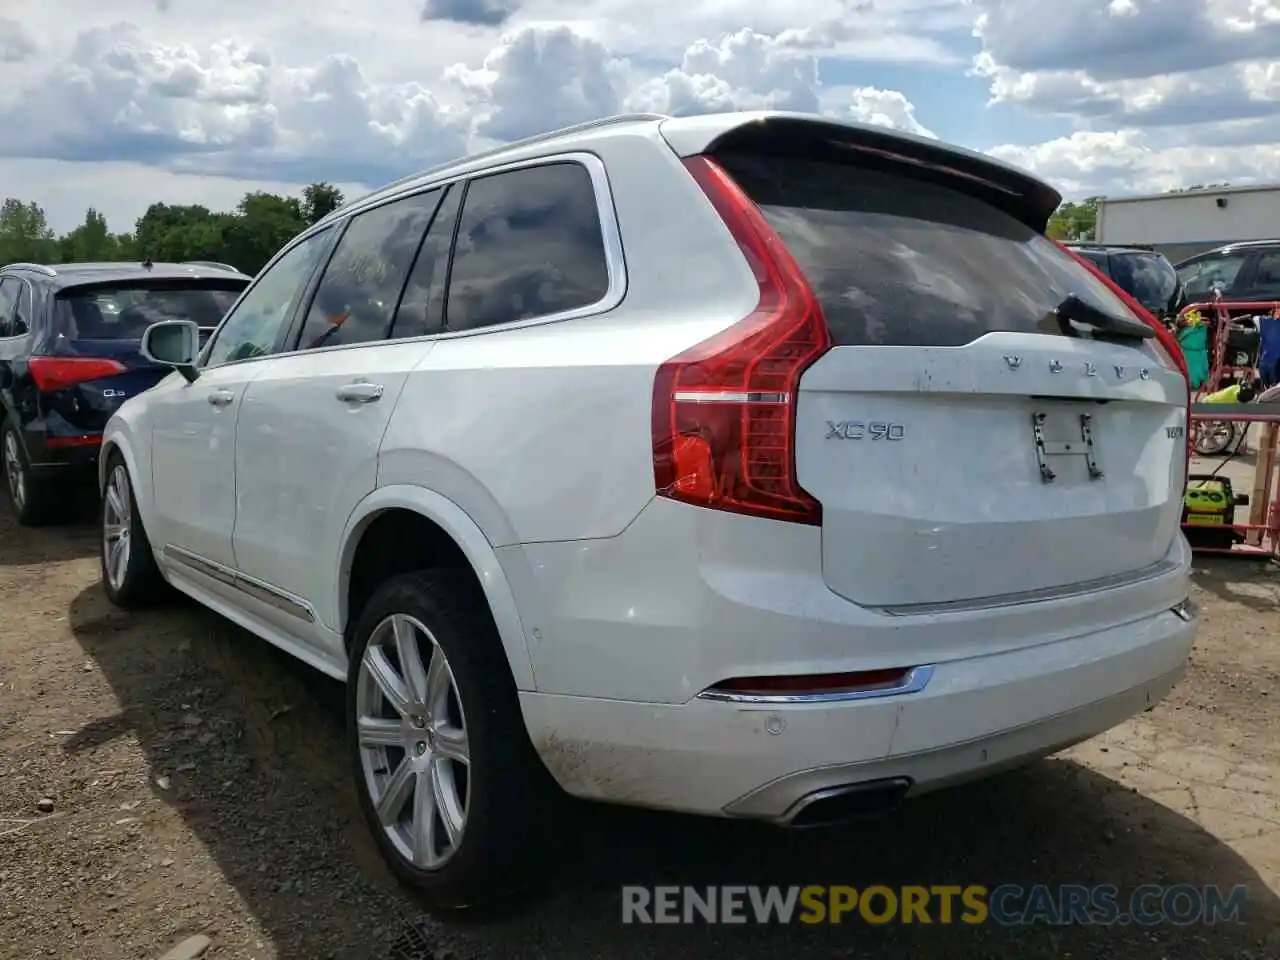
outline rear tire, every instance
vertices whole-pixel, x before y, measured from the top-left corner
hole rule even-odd
[[[362,610],[353,633],[347,689],[349,749],[362,811],[381,854],[397,878],[413,890],[428,910],[440,913],[481,907],[517,889],[528,874],[540,829],[546,832],[556,790],[527,735],[505,653],[482,592],[469,574],[439,569],[399,575],[382,584]]]
[[[1197,456],[1206,457],[1218,456],[1233,446],[1238,436],[1238,427],[1234,421],[1202,421],[1198,426],[1194,449]]]
[[[109,600],[118,607],[129,609],[150,605],[163,597],[167,587],[155,561],[152,549],[141,521],[128,468],[119,452],[113,450],[107,460],[106,481],[101,500],[100,517],[100,567],[102,584]]]
[[[47,481],[37,479],[32,470],[18,430],[11,421],[5,423],[0,440],[0,458],[3,462],[6,491],[19,525],[31,527],[46,525],[54,520],[53,494]]]

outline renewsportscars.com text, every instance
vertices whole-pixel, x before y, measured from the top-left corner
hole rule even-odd
[[[895,886],[874,885],[861,888],[850,886],[626,886],[622,888],[622,923],[627,924],[823,924],[856,923],[1046,925],[1186,925],[1243,922],[1246,887],[1142,885],[1125,894],[1114,885],[998,886],[969,885]]]

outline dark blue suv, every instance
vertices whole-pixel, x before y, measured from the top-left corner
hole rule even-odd
[[[252,279],[221,263],[140,263],[10,264],[0,269],[0,450],[8,493],[19,523],[33,525],[58,519],[75,484],[93,483],[102,429],[124,399],[149,389],[172,371],[144,360],[139,349],[141,334],[153,322],[171,319],[195,320],[209,334]]]

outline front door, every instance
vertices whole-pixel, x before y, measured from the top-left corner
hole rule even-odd
[[[167,562],[210,562],[224,568],[235,568],[232,537],[236,512],[235,437],[247,386],[262,373],[279,347],[299,299],[329,242],[328,231],[313,235],[287,250],[267,267],[223,321],[202,356],[199,377],[191,384],[175,373],[157,386],[148,401],[153,405],[152,428],[153,542],[165,551]]]

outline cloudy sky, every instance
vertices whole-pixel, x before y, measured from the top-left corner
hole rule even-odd
[[[3,0],[0,14],[0,194],[38,200],[57,229],[69,228],[93,203],[122,231],[154,200],[231,207],[248,188],[293,192],[314,179],[341,183],[350,195],[473,148],[598,116],[636,110],[675,114],[763,107],[818,111],[936,135],[1033,168],[1070,196],[1142,192],[1207,181],[1280,180],[1280,0],[275,0]]]

